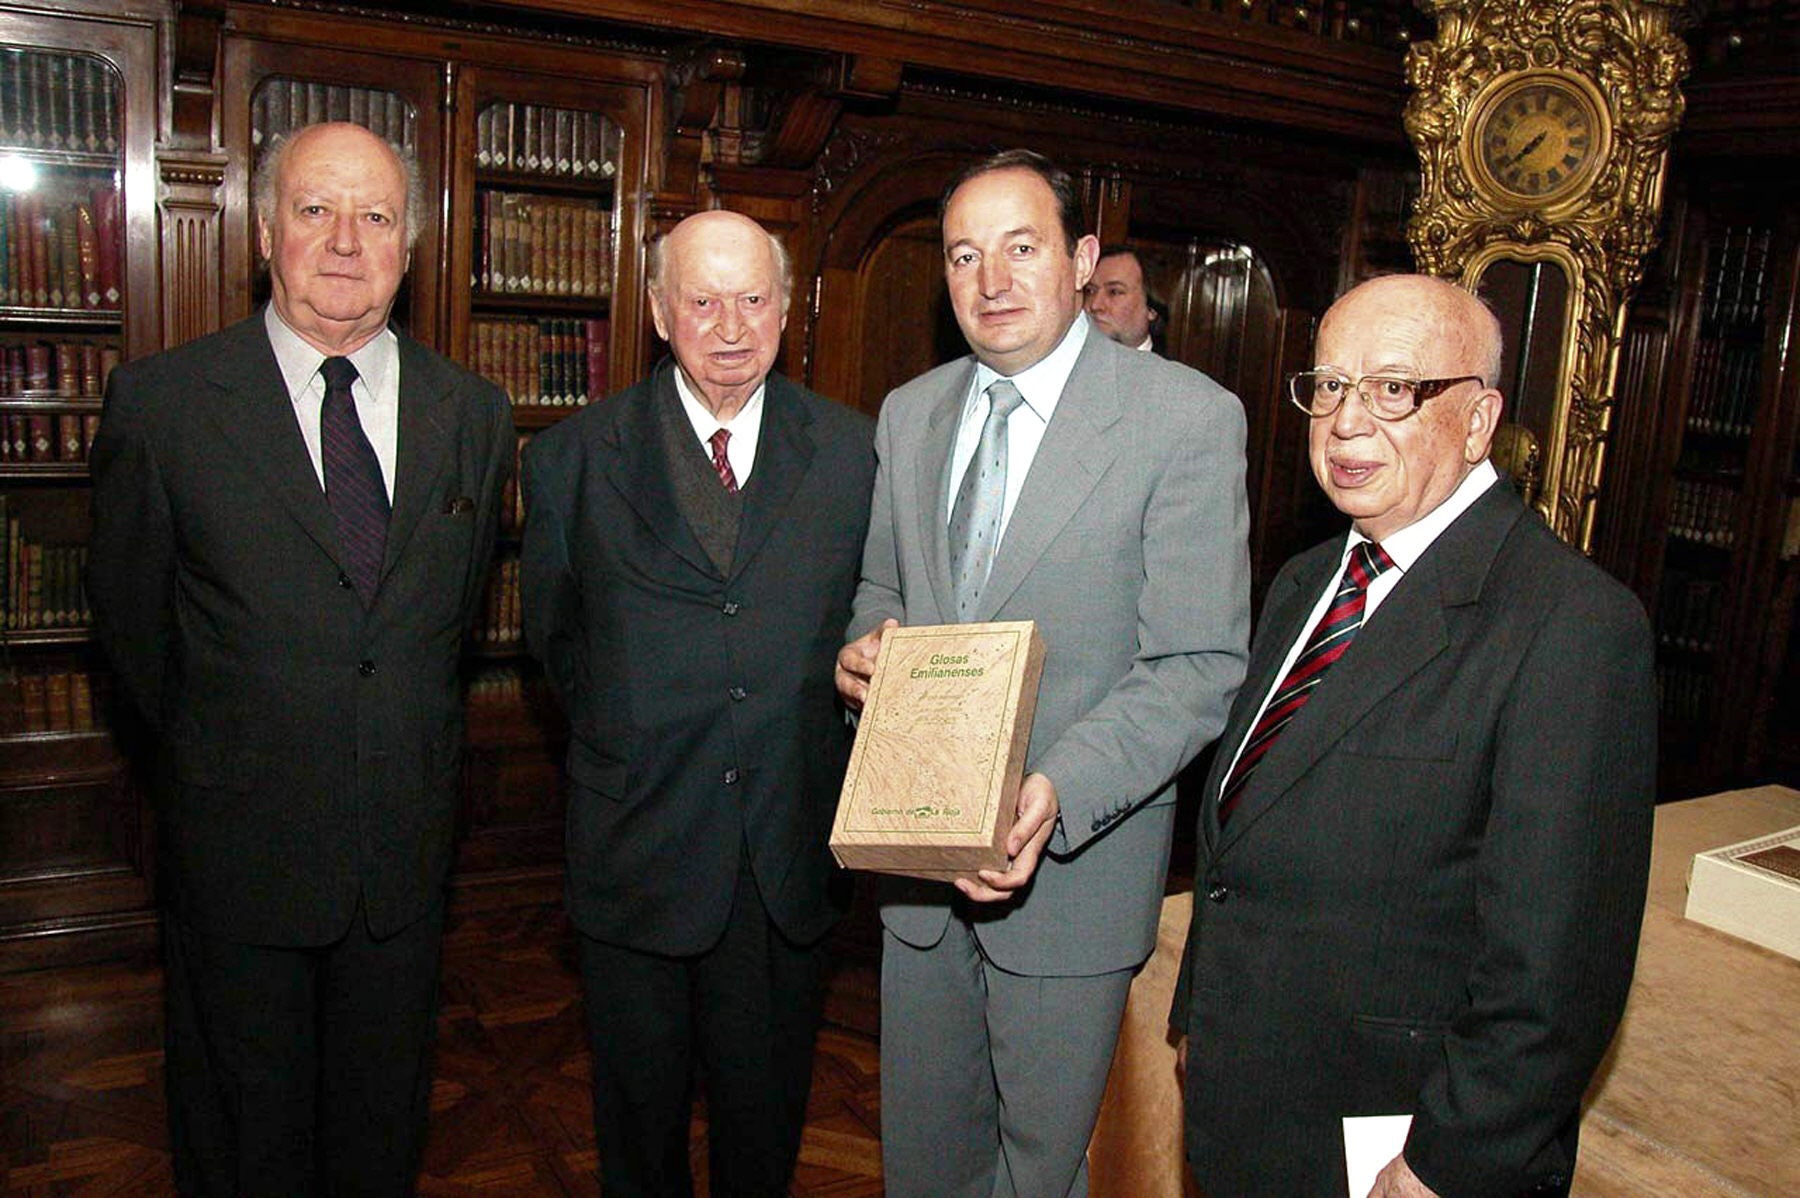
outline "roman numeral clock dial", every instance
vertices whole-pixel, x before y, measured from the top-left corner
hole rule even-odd
[[[1602,159],[1604,130],[1597,103],[1579,86],[1561,75],[1547,74],[1518,78],[1496,90],[1488,103],[1478,105],[1472,130],[1475,165],[1493,190],[1516,200],[1540,204],[1568,197],[1588,183]]]

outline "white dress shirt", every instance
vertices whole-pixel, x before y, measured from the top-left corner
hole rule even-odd
[[[399,364],[397,338],[391,329],[386,328],[348,357],[359,373],[351,388],[358,420],[377,458],[390,503],[394,495],[398,432]],[[325,487],[320,421],[326,386],[320,370],[326,356],[295,333],[270,304],[265,309],[265,325],[321,490]]]
[[[729,421],[720,421],[691,390],[681,370],[677,366],[674,371],[677,391],[684,411],[709,460],[712,456],[711,438],[718,429],[725,428],[731,433],[726,445],[726,455],[739,489],[748,483],[753,468],[760,435],[760,428],[766,382],[759,384],[749,399]]]
[[[1050,354],[1011,378],[1024,400],[1007,419],[1007,473],[1000,532],[1002,538],[1032,463],[1087,336],[1089,321],[1082,312]],[[951,478],[943,516],[948,525],[962,477],[977,450],[989,407],[986,388],[1002,377],[996,370],[978,362],[970,392],[965,396],[953,450]]]
[[[1436,539],[1498,479],[1498,471],[1486,459],[1467,474],[1450,496],[1421,518],[1379,542],[1394,564],[1371,582],[1365,596],[1363,623],[1367,624],[1381,604]],[[1331,574],[1263,698],[1255,716],[1246,727],[1245,741],[1256,727],[1278,687],[1286,677],[1341,584],[1346,563],[1357,546],[1369,539],[1352,527],[1340,556],[1337,569]],[[1242,741],[1235,748],[1230,765],[1233,769],[1244,746]],[[1220,777],[1229,779],[1230,767]]]

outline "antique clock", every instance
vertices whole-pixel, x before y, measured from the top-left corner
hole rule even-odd
[[[1421,192],[1407,232],[1420,269],[1469,284],[1493,305],[1508,333],[1507,368],[1496,384],[1506,398],[1506,422],[1496,443],[1496,457],[1560,535],[1584,551],[1589,548],[1625,310],[1656,236],[1668,143],[1683,110],[1678,86],[1689,60],[1677,30],[1687,17],[1686,0],[1418,0],[1438,22],[1437,36],[1409,51],[1406,126],[1421,159]]]

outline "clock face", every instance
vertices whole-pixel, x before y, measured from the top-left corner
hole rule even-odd
[[[1523,199],[1542,200],[1561,196],[1584,184],[1601,157],[1602,121],[1593,101],[1579,88],[1555,79],[1539,79],[1511,88],[1488,107],[1479,122],[1477,156],[1486,173],[1499,188]]]

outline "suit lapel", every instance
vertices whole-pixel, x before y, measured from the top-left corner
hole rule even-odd
[[[773,373],[767,379],[763,403],[762,423],[750,483],[742,490],[743,503],[738,536],[732,559],[732,575],[742,573],[780,520],[812,462],[815,446],[806,427],[810,420],[790,381]]]
[[[1003,535],[990,575],[980,594],[975,618],[990,621],[1025,579],[1047,546],[1086,500],[1118,451],[1107,435],[1121,415],[1116,373],[1102,336],[1092,327],[1060,396]]]
[[[1498,549],[1524,509],[1504,480],[1493,485],[1439,536],[1404,577],[1262,761],[1218,843],[1222,852],[1271,811],[1374,707],[1408,681],[1450,645],[1449,609],[1476,602]],[[1276,648],[1282,657],[1300,632],[1296,623]],[[1326,583],[1323,576],[1315,576],[1306,594],[1315,600]]]
[[[436,489],[437,481],[447,464],[452,432],[446,425],[446,400],[451,390],[451,379],[421,347],[403,334],[399,336],[400,385],[394,499],[386,538],[383,577],[393,570]]]
[[[1227,725],[1218,742],[1218,750],[1202,798],[1202,831],[1209,848],[1219,840],[1218,795],[1226,773],[1284,662],[1287,651],[1303,633],[1314,603],[1328,576],[1336,574],[1342,543],[1335,540],[1310,552],[1318,559],[1301,565],[1266,596],[1261,618],[1265,629],[1255,640],[1243,683],[1236,696]]]
[[[664,359],[647,386],[630,390],[609,403],[616,405],[616,416],[606,433],[610,438],[617,468],[607,471],[608,481],[660,540],[674,553],[706,576],[718,578],[719,572],[680,511],[664,457],[655,404],[677,403],[672,360]]]
[[[342,566],[342,560],[336,524],[313,466],[260,312],[226,331],[234,343],[209,366],[206,385],[194,398],[223,438],[234,448],[235,456],[247,477],[265,486],[307,535]]]
[[[919,504],[919,538],[924,550],[926,572],[938,613],[945,619],[952,619],[956,606],[948,559],[948,526],[949,484],[953,454],[962,406],[974,378],[975,360],[971,357],[964,360],[963,368],[952,373],[952,383],[928,416],[924,442],[917,459],[916,493],[926,501]]]

